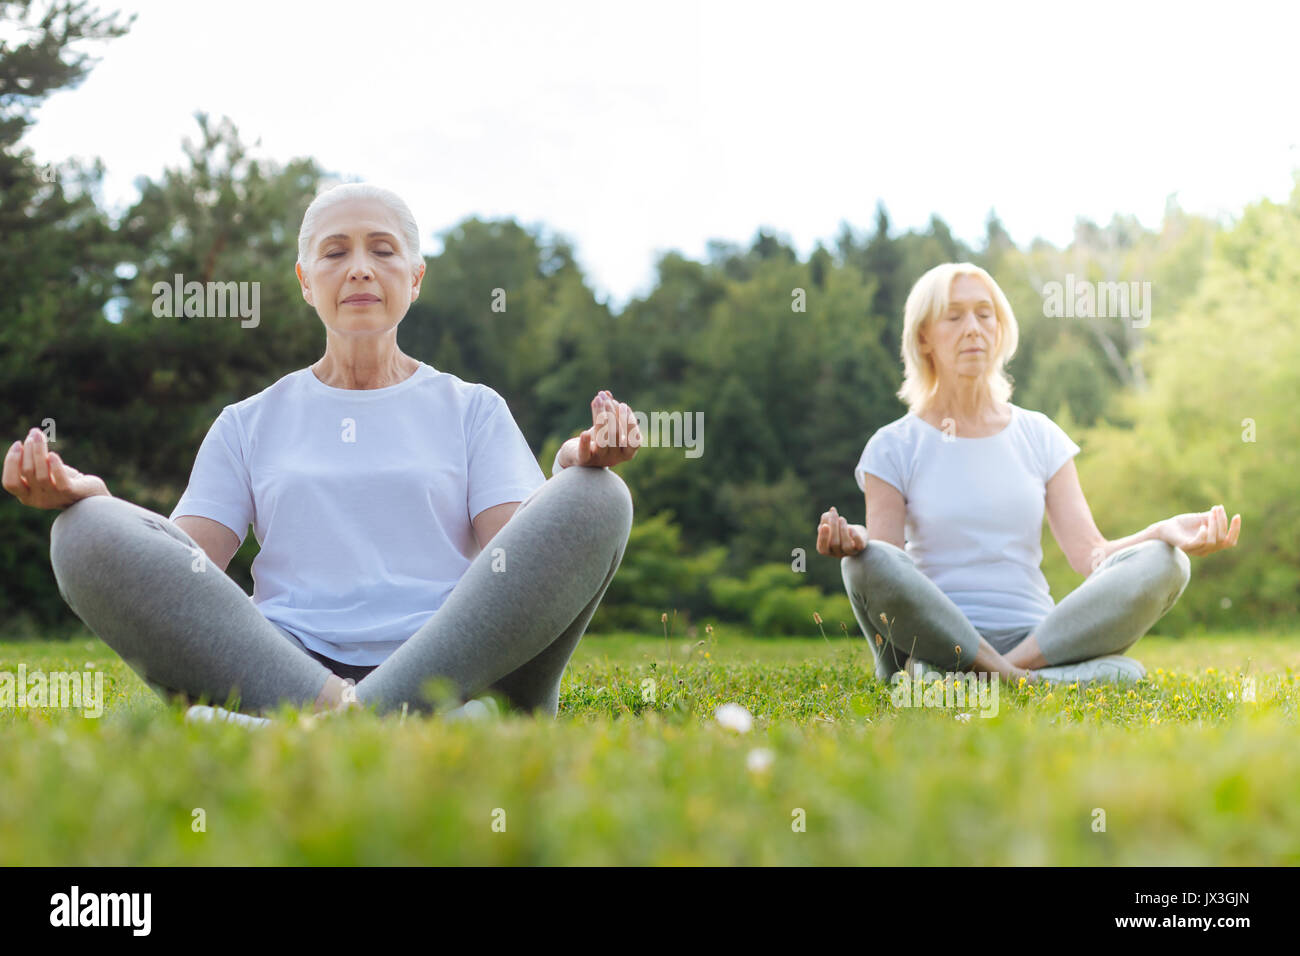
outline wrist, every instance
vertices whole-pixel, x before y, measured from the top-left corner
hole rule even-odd
[[[553,475],[576,464],[576,450],[575,443],[578,439],[574,438],[570,438],[563,443],[557,452],[552,472]]]
[[[92,490],[77,500],[83,500],[88,497],[101,496],[113,497],[107,488],[105,484],[101,481],[98,487]]]

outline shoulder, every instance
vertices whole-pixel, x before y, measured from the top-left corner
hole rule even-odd
[[[1080,451],[1079,445],[1058,425],[1047,414],[1017,407],[1021,426],[1020,433],[1023,437],[1016,443],[1023,449],[1028,461],[1033,463],[1045,482],[1049,481],[1073,455]]]
[[[916,430],[916,419],[910,413],[878,428],[868,440],[854,470],[854,478],[860,489],[865,491],[867,474],[872,474],[897,488],[900,492],[905,493],[916,456],[914,451],[920,435]]]
[[[512,418],[508,404],[500,393],[486,383],[467,381],[449,372],[435,371],[423,383],[425,396],[432,396],[436,402],[446,408],[455,409],[460,415],[468,432],[487,423],[495,416],[503,414]]]
[[[1013,406],[1023,428],[1036,437],[1041,439],[1065,435],[1065,431],[1043,412],[1017,406]]]
[[[409,401],[436,408],[436,414],[460,419],[464,434],[470,434],[499,414],[510,414],[506,400],[494,389],[485,383],[468,381],[454,374],[428,366],[428,370],[421,382],[407,393]]]
[[[493,388],[485,383],[465,381],[453,375],[443,373],[448,380],[440,384],[445,388],[451,391],[477,414],[490,412],[508,404],[503,396]]]
[[[309,367],[285,374],[275,382],[250,396],[226,406],[222,411],[223,416],[228,413],[238,420],[246,420],[252,415],[268,407],[294,401],[306,392],[304,377],[314,375]]]
[[[920,419],[910,413],[878,428],[867,441],[867,449],[891,447],[908,447],[914,444],[922,433],[919,426],[924,424]]]

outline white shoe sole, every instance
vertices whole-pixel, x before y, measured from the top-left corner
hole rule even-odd
[[[454,722],[466,720],[479,722],[489,720],[499,715],[499,708],[496,701],[490,697],[486,697],[472,699],[460,706],[445,713],[442,718],[449,722]]]
[[[1145,667],[1136,660],[1122,655],[1111,655],[1077,663],[1039,668],[1036,672],[1041,679],[1053,683],[1088,683],[1102,681],[1117,683],[1138,681],[1146,676]]]
[[[196,723],[220,721],[251,727],[260,727],[269,725],[272,721],[267,719],[230,711],[223,708],[204,705],[194,705],[189,708],[185,717],[186,723]]]

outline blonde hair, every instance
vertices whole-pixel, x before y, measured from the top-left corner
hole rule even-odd
[[[398,222],[403,254],[412,268],[417,268],[424,263],[420,252],[419,233],[415,218],[406,203],[394,191],[368,183],[341,183],[318,193],[305,212],[298,236],[298,263],[305,266],[309,258],[319,219],[322,213],[338,203],[358,199],[376,200],[386,206],[395,216]]]
[[[996,315],[998,334],[984,382],[994,401],[1009,401],[1014,385],[1004,370],[1004,365],[1014,354],[1018,344],[1018,326],[1012,309],[1003,291],[984,269],[971,263],[945,263],[932,268],[918,279],[909,293],[905,306],[901,350],[904,367],[904,380],[897,394],[913,414],[921,414],[937,394],[939,382],[933,359],[921,353],[919,334],[933,320],[947,313],[952,283],[959,276],[973,276],[983,281],[990,292]]]

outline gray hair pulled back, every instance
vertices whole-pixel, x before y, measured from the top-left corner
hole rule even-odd
[[[298,236],[298,263],[306,267],[321,214],[338,203],[359,199],[373,200],[383,203],[394,215],[398,221],[404,256],[414,269],[424,262],[420,253],[419,230],[413,214],[403,199],[390,189],[367,183],[342,183],[319,192],[305,212]]]

